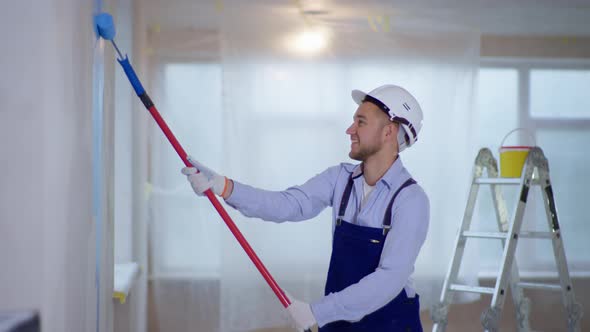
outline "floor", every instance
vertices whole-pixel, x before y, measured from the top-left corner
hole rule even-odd
[[[151,302],[149,307],[149,332],[177,331],[181,332],[186,329],[177,325],[179,319],[186,321],[186,318],[174,317],[174,306],[197,306],[197,303],[192,303],[194,298],[209,298],[213,307],[218,305],[215,294],[215,281],[214,284],[206,286],[202,291],[194,292],[195,285],[175,283],[163,286],[169,289],[162,293],[159,299],[160,308],[166,308],[165,312],[159,312],[153,304],[153,290],[150,291]],[[559,293],[535,290],[528,290],[524,293],[531,301],[530,319],[532,331],[539,332],[567,331],[565,314]],[[483,296],[479,301],[466,304],[456,304],[451,306],[449,313],[447,331],[458,332],[483,331],[479,318],[482,312],[489,306],[491,296]],[[203,315],[192,317],[189,330],[193,332],[218,332],[218,313],[210,310],[196,311]],[[579,278],[573,280],[577,301],[585,308],[590,308],[590,278]],[[506,332],[516,331],[516,320],[514,314],[514,307],[508,294],[501,319],[500,331]],[[421,315],[424,331],[432,331],[432,326],[429,311],[424,311]],[[271,329],[261,329],[251,332],[294,332],[292,328],[284,327]],[[590,331],[590,319],[582,319],[582,331]],[[482,286],[491,286],[492,281],[481,280]],[[193,289],[193,292],[187,292],[186,289]],[[193,294],[188,297],[184,294]]]

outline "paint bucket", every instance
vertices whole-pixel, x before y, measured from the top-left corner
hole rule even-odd
[[[516,128],[508,133],[503,139],[499,148],[500,162],[500,176],[507,178],[520,178],[522,173],[523,168],[530,150],[535,144],[534,136],[527,130],[523,128]],[[531,146],[505,146],[504,143],[511,134],[518,131],[526,131],[528,138],[529,136],[534,144]]]

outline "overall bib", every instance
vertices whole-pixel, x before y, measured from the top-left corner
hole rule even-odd
[[[391,211],[394,200],[403,188],[416,183],[413,179],[409,179],[399,187],[393,196],[386,211],[383,222],[383,229],[360,226],[342,220],[346,209],[353,185],[352,175],[343,194],[334,233],[332,252],[325,290],[325,295],[334,292],[338,292],[360,280],[377,269],[388,230],[391,226]],[[357,322],[338,321],[330,323],[319,329],[320,332],[423,332],[419,315],[419,298],[418,294],[413,298],[408,298],[404,288],[398,295],[386,305]]]

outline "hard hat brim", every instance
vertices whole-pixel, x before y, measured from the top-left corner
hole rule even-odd
[[[352,90],[351,94],[352,98],[358,105],[362,104],[362,103],[364,99],[367,95],[368,94],[360,90],[354,89],[356,90]]]

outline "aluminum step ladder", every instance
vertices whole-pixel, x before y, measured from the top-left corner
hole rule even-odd
[[[524,296],[523,289],[527,288],[560,291],[567,315],[567,329],[571,332],[579,332],[582,308],[575,300],[574,293],[567,265],[549,173],[548,162],[542,150],[537,146],[530,150],[523,169],[521,178],[499,178],[497,163],[490,150],[486,148],[481,149],[476,157],[469,196],[461,227],[457,235],[454,254],[445,279],[439,302],[432,307],[431,317],[434,322],[433,332],[445,331],[448,321],[448,308],[451,303],[453,292],[467,292],[492,295],[491,305],[482,313],[480,320],[485,331],[495,332],[499,330],[500,318],[508,285],[515,305],[518,331],[530,331],[529,319],[530,301]],[[499,274],[494,287],[477,287],[458,284],[457,278],[467,239],[499,239],[502,243],[503,251]],[[516,248],[520,238],[537,238],[551,239],[559,278],[559,284],[521,282],[515,257]],[[498,232],[487,232],[471,231],[470,227],[479,188],[483,185],[490,185],[498,229]],[[535,185],[540,186],[550,232],[521,232],[524,213],[530,188]],[[505,185],[520,186],[517,204],[510,220],[505,202],[500,188]],[[484,169],[488,171],[484,177]]]

